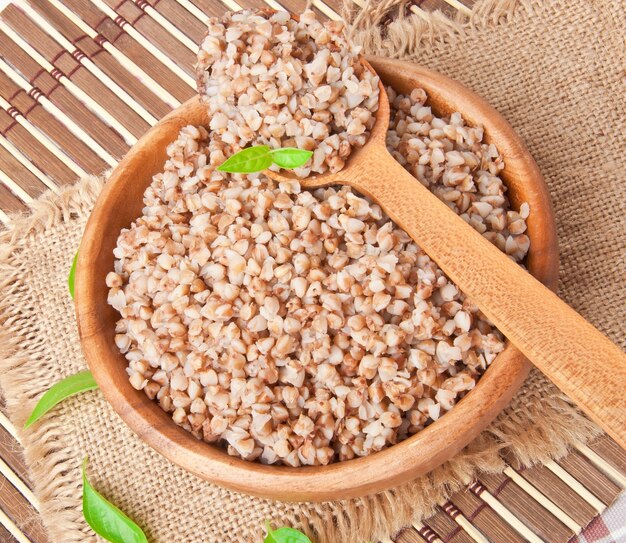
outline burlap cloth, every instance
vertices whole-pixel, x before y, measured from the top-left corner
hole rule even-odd
[[[614,340],[623,344],[626,307],[624,250],[626,246],[626,137],[624,51],[625,5],[618,1],[483,2],[478,5],[471,21],[452,23],[436,15],[428,24],[415,15],[389,23],[388,14],[399,10],[394,0],[352,15],[356,38],[370,52],[415,59],[468,85],[500,110],[526,142],[548,181],[557,213],[562,266],[560,295]],[[213,486],[183,471],[144,445],[120,420],[97,391],[72,398],[30,431],[21,433],[36,495],[40,499],[43,519],[54,542],[84,542],[97,540],[81,517],[80,460],[89,454],[91,478],[97,487],[144,527],[151,541],[165,543],[260,541],[264,519],[302,528],[321,543],[363,541],[389,536],[402,526],[429,513],[437,501],[468,482],[476,470],[502,470],[499,452],[507,452],[510,460],[533,464],[564,454],[573,440],[588,440],[597,430],[571,407],[543,377],[534,373],[509,407],[483,435],[449,463],[431,473],[396,490],[358,500],[315,504],[285,504],[248,497]],[[101,182],[92,178],[64,191],[60,196],[46,196],[33,206],[32,216],[15,220],[11,230],[1,234],[0,275],[2,332],[0,377],[11,418],[20,427],[40,394],[58,380],[85,367],[78,340],[73,308],[66,287],[67,272]]]

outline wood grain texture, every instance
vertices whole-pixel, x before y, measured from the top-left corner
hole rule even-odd
[[[28,469],[24,460],[21,446],[6,429],[0,426],[0,457],[25,484],[29,488],[32,490],[32,485],[29,479],[28,473]]]
[[[156,21],[136,4],[131,0],[126,0],[122,2],[118,0],[104,0],[107,4],[128,21],[157,48],[166,54],[170,59],[187,73],[195,80],[194,65],[196,61],[196,52],[185,47],[181,47],[181,43],[175,37],[170,34]]]
[[[440,539],[447,541],[449,540],[455,543],[473,543],[466,534],[462,534],[459,542],[453,540],[459,534],[455,523],[444,514],[440,512],[436,512],[428,519],[420,523],[423,527],[419,530],[415,529],[402,529],[395,535],[394,539],[399,542],[421,542],[430,538],[434,535]]]
[[[169,21],[179,28],[182,32],[196,43],[200,43],[206,34],[206,25],[174,0],[166,0],[154,1],[149,3]]]
[[[0,508],[14,525],[11,529],[17,530],[22,542],[26,539],[32,543],[50,543],[38,513],[24,495],[12,485],[10,481],[5,477],[4,473],[0,473]],[[23,457],[21,446],[4,426],[0,423],[0,458],[14,474],[18,478],[25,484],[28,489],[32,490],[32,485],[28,477],[27,470]],[[12,536],[8,528],[0,522],[0,543],[16,543],[17,539]],[[4,404],[4,399],[0,395],[0,413],[6,416],[6,408]]]
[[[607,476],[597,470],[592,469],[591,463],[579,453],[574,451],[560,462],[561,466],[606,505],[613,502],[623,489],[610,480]]]
[[[472,523],[476,527],[491,541],[496,542],[519,543],[524,543],[524,540],[486,504],[473,494],[469,492],[460,492],[453,497],[452,501]]]
[[[224,12],[224,6],[220,3],[215,0],[190,0],[191,4],[192,4],[199,9],[208,16],[221,16]]]
[[[467,534],[447,515],[442,511],[438,511],[423,523],[432,530],[444,541],[452,543],[473,543],[473,539]],[[398,536],[398,541],[405,541],[409,539],[414,534],[409,535],[412,530],[403,530]]]
[[[47,542],[47,535],[37,511],[29,504],[21,493],[4,478],[3,483],[0,487],[0,507],[11,519],[15,524],[26,536],[32,543]]]
[[[0,183],[0,202],[2,205],[2,210],[7,213],[17,213],[26,212],[28,208],[25,203],[12,193],[9,188],[4,185]]]
[[[190,98],[194,93],[194,89],[186,85],[178,76],[162,63],[148,50],[142,47],[110,18],[109,18],[92,3],[81,0],[63,0],[66,5],[119,50],[128,57],[150,76],[181,102]],[[153,48],[162,49],[160,45],[155,44]],[[176,48],[182,51],[183,47],[179,44]],[[165,32],[161,31],[160,35],[167,36]]]
[[[37,197],[46,187],[41,181],[22,164],[4,147],[0,147],[0,170],[2,171],[31,197]]]
[[[480,476],[480,480],[489,492],[493,495],[531,530],[545,541],[558,541],[567,540],[576,534],[563,524],[537,502],[529,500],[520,501],[521,497],[525,494],[523,490],[503,474],[486,474]]]
[[[618,469],[621,473],[626,474],[626,451],[618,446],[614,441],[604,434],[588,446],[605,460]]]
[[[408,528],[400,531],[395,537],[395,541],[399,543],[422,543],[426,540],[422,537],[414,530],[412,528]],[[473,543],[471,540],[463,543]],[[458,543],[456,542],[451,542],[452,543]]]
[[[558,505],[567,514],[581,526],[586,526],[597,514],[594,508],[590,505],[574,491],[566,485],[555,475],[544,467],[540,466],[526,469],[521,472],[522,476],[541,492]]]
[[[5,111],[0,110],[0,132],[27,157],[31,160],[31,162],[47,174],[52,181],[59,185],[68,184],[75,182],[76,178],[75,174],[61,162],[23,127],[13,121]],[[19,183],[19,178],[15,181]]]
[[[45,18],[48,23],[64,37],[76,46],[90,60],[108,76],[119,85],[149,112],[157,117],[162,117],[169,112],[170,108],[133,74],[128,72],[110,53],[104,50],[103,46],[96,42],[75,24],[53,7],[47,4],[34,3],[32,7]],[[123,112],[114,109],[112,110],[120,120]],[[76,80],[76,75],[71,78]]]
[[[3,543],[18,543],[17,541],[10,533],[1,523],[0,526],[0,541]],[[47,540],[42,540],[42,543]]]
[[[170,417],[144,395],[130,387],[125,371],[126,362],[112,340],[116,313],[106,302],[105,275],[113,266],[112,251],[119,231],[140,214],[143,192],[154,174],[161,170],[166,156],[165,147],[185,124],[206,124],[206,109],[194,98],[165,118],[136,144],[112,174],[92,213],[81,244],[76,281],[76,305],[83,350],[96,379],[109,402],[142,439],[173,461],[204,478],[230,488],[258,495],[289,500],[318,500],[354,497],[391,487],[432,469],[454,455],[484,428],[508,402],[527,374],[529,364],[511,345],[496,358],[475,389],[447,414],[424,430],[395,446],[371,456],[328,466],[297,468],[266,466],[228,456],[223,450],[199,441],[171,422]],[[557,262],[553,217],[543,182],[530,156],[517,153],[522,144],[503,118],[470,91],[442,76],[407,63],[400,65],[392,61],[373,58],[374,65],[385,81],[404,93],[420,84],[432,97],[433,108],[439,114],[448,114],[452,110],[469,111],[469,121],[484,125],[486,133],[499,140],[506,166],[504,177],[514,201],[529,201],[535,217],[529,224],[531,251],[528,262],[531,271],[550,286],[555,287]],[[384,141],[385,126],[376,124],[380,129],[370,137],[375,141]],[[358,151],[351,160],[361,160]],[[444,102],[440,96],[451,96]],[[412,185],[420,186],[412,177]]]
[[[107,124],[91,111],[77,98],[15,44],[8,39],[4,34],[0,31],[0,53],[6,61],[16,68],[29,83],[43,92],[45,96],[71,119],[79,125],[103,147],[114,156],[122,157],[129,148],[117,132],[113,131]]]
[[[2,14],[2,18],[6,22],[49,62],[87,94],[96,97],[98,102],[137,137],[144,133],[149,127],[145,121],[122,100],[118,97],[101,81],[87,70],[58,43],[46,34],[42,29],[29,19],[14,5],[9,5]],[[3,49],[10,50],[14,48],[8,42],[3,45]],[[37,72],[42,68],[38,67]],[[84,123],[80,118],[83,127]]]
[[[0,94],[6,97],[7,101],[20,112],[23,117],[28,120],[31,124],[49,137],[57,146],[65,151],[75,162],[88,171],[100,172],[106,170],[106,163],[93,152],[87,145],[72,134],[62,122],[47,111],[23,90],[10,80],[8,76],[0,71]]]

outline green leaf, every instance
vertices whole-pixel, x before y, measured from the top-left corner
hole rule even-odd
[[[229,158],[217,168],[220,171],[232,173],[253,173],[268,169],[273,163],[284,169],[290,169],[297,168],[304,165],[312,156],[314,152],[290,147],[271,150],[267,145],[260,145],[247,148],[235,154]]]
[[[78,393],[94,389],[98,387],[90,371],[83,371],[66,378],[52,386],[40,399],[23,427],[27,428],[39,419],[64,399]]]
[[[289,169],[297,168],[302,166],[310,159],[313,154],[312,151],[288,147],[286,148],[275,149],[270,152],[271,156],[274,163],[282,168]]]
[[[96,533],[112,543],[147,543],[147,539],[142,529],[118,508],[107,500],[91,486],[86,476],[87,457],[85,458],[82,469],[83,483],[83,515],[88,524]]]
[[[74,297],[74,290],[75,274],[78,255],[78,251],[77,251],[73,259],[73,260],[68,277],[68,284],[70,295],[73,300]]]
[[[260,145],[247,148],[231,156],[217,168],[220,171],[232,173],[255,173],[269,168],[272,164],[272,157],[270,154],[270,148],[266,145]]]
[[[269,521],[265,521],[267,533],[263,543],[312,543],[308,537],[299,531],[292,528],[284,527],[274,531],[271,527]]]

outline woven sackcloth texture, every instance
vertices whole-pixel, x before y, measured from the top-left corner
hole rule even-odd
[[[528,144],[549,184],[557,216],[562,265],[559,295],[622,346],[626,316],[625,262],[626,232],[626,134],[623,30],[626,26],[625,4],[617,0],[522,1],[479,2],[470,20],[452,22],[436,15],[427,19],[404,14],[406,6],[393,0],[385,0],[360,12],[348,11],[353,37],[370,53],[415,59],[460,81],[486,98],[505,116]],[[535,371],[510,405],[482,435],[454,459],[432,473],[395,490],[357,500],[314,504],[287,504],[258,499],[224,490],[190,475],[148,448],[129,430],[96,390],[67,400],[41,423],[20,433],[44,521],[54,542],[89,542],[97,540],[82,518],[80,468],[83,457],[90,456],[89,472],[94,485],[144,527],[152,543],[208,543],[222,541],[261,541],[263,520],[300,527],[321,543],[377,540],[392,535],[399,528],[430,513],[437,502],[470,481],[476,470],[501,471],[500,453],[506,453],[508,461],[530,464],[561,456],[575,440],[587,441],[598,430],[574,409],[542,376]],[[57,195],[47,195],[35,203],[30,216],[15,219],[10,229],[0,234],[0,382],[12,420],[20,428],[38,397],[56,381],[85,367],[79,344],[73,308],[66,287],[67,272],[102,181],[92,177]]]

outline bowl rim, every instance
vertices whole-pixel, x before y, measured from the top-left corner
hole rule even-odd
[[[531,366],[519,351],[507,341],[506,347],[494,360],[473,389],[446,414],[418,433],[395,445],[369,456],[323,466],[291,467],[258,464],[233,457],[217,447],[199,440],[172,422],[171,417],[128,382],[120,382],[120,358],[126,368],[126,362],[113,343],[111,330],[105,330],[102,321],[102,286],[97,284],[103,273],[95,264],[97,256],[102,253],[102,225],[107,223],[110,212],[108,204],[118,198],[130,172],[141,161],[153,161],[152,167],[163,168],[151,158],[152,141],[164,127],[178,128],[188,124],[186,115],[200,104],[196,95],[162,119],[145,134],[114,170],[99,197],[86,226],[78,257],[75,284],[75,305],[82,349],[89,366],[106,399],[129,427],[145,442],[168,459],[203,479],[231,489],[260,497],[290,501],[318,501],[354,498],[396,486],[433,469],[456,454],[484,429],[507,404],[526,378]],[[383,78],[402,74],[409,87],[420,86],[427,91],[430,102],[455,103],[465,99],[462,115],[469,124],[482,124],[485,130],[485,141],[496,143],[504,156],[505,168],[502,176],[506,184],[515,180],[531,185],[533,200],[528,225],[531,246],[527,262],[529,270],[549,288],[556,290],[558,275],[558,253],[554,215],[546,185],[534,160],[521,140],[502,116],[483,99],[456,81],[414,63],[375,57],[366,57]]]

